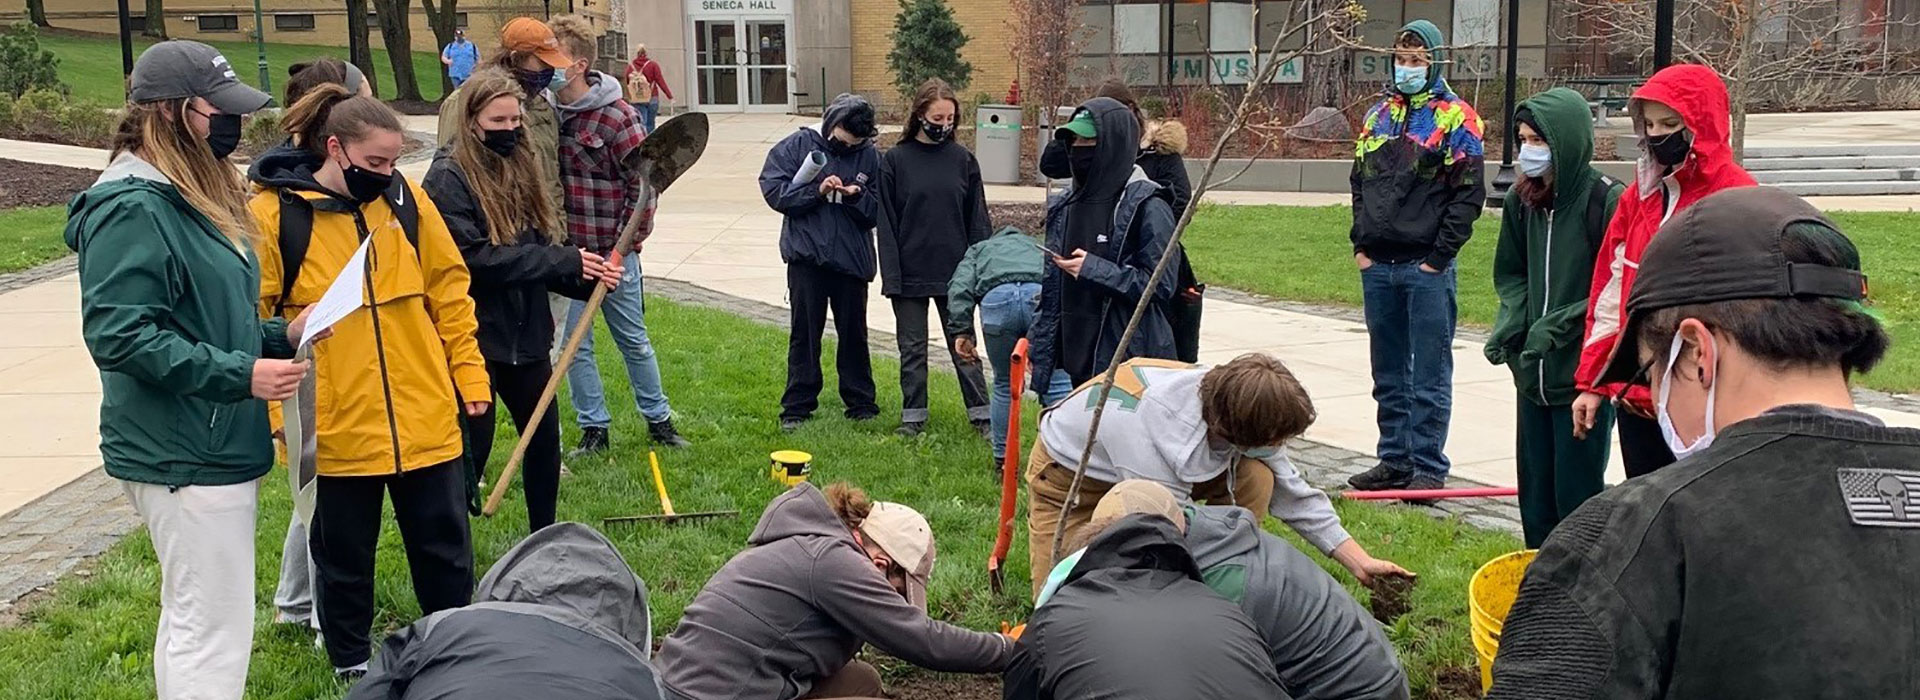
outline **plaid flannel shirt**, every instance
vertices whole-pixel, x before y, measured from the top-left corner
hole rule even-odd
[[[566,219],[571,241],[577,247],[603,255],[612,250],[626,221],[632,215],[634,204],[646,190],[636,170],[640,146],[646,135],[632,106],[617,100],[601,109],[570,114],[562,121],[559,148],[562,176],[566,190]],[[632,249],[638,250],[642,241],[651,234],[657,198],[649,198]]]

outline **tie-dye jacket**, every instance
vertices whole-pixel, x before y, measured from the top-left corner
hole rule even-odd
[[[1356,253],[1364,252],[1376,262],[1399,263],[1422,262],[1444,271],[1470,236],[1486,200],[1482,120],[1471,105],[1450,90],[1443,80],[1437,80],[1430,91],[1410,96],[1391,91],[1367,113],[1359,133],[1351,178],[1354,220],[1350,235]]]

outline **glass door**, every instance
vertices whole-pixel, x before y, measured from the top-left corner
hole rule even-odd
[[[743,20],[746,40],[746,69],[742,76],[747,110],[752,111],[784,112],[789,110],[791,105],[786,20]]]
[[[697,20],[695,24],[697,97],[699,105],[707,109],[736,110],[742,107],[742,82],[744,77],[739,67],[744,53],[739,44],[740,30],[739,19]]]

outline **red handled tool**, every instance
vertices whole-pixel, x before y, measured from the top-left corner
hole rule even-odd
[[[1002,486],[997,536],[988,564],[992,593],[999,594],[1003,589],[1003,565],[1012,543],[1012,533],[1018,494],[1017,474],[1021,451],[1021,407],[1028,367],[1029,342],[1022,338],[1015,346],[1010,359],[1009,377],[1013,398],[1010,406],[1005,449],[1001,469]]]

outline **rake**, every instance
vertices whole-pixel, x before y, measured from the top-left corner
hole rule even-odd
[[[665,485],[661,467],[655,451],[649,450],[648,456],[653,478],[661,502],[662,514],[612,517],[602,519],[603,525],[618,523],[627,523],[657,521],[669,524],[685,520],[720,517],[733,517],[738,515],[739,511],[735,510],[682,513],[676,512]]]

